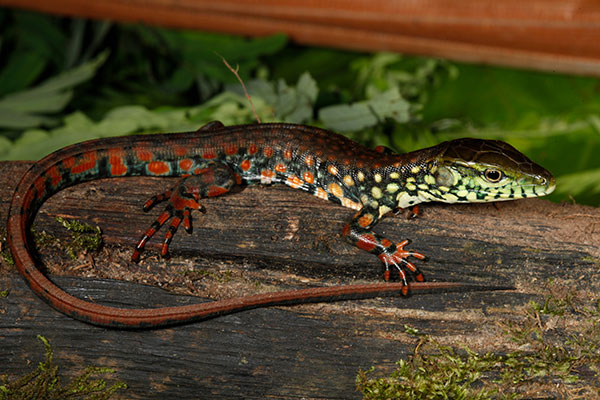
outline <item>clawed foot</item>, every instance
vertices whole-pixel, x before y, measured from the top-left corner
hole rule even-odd
[[[421,260],[425,260],[426,256],[418,252],[404,250],[404,247],[409,244],[409,240],[404,240],[396,245],[393,253],[386,251],[377,256],[385,265],[384,278],[387,282],[390,278],[390,266],[395,268],[404,284],[402,291],[404,295],[408,295],[408,285],[406,272],[405,272],[403,267],[407,268],[414,273],[416,281],[420,282],[424,281],[423,275],[420,271],[414,264],[407,260],[407,258],[412,256]]]
[[[140,255],[149,239],[153,237],[158,230],[170,219],[172,220],[165,235],[161,249],[161,256],[167,257],[169,244],[177,231],[182,221],[186,232],[192,233],[191,210],[198,210],[204,213],[206,208],[200,203],[200,197],[198,189],[186,186],[185,182],[181,182],[173,188],[161,194],[152,197],[143,205],[143,209],[146,213],[157,204],[164,201],[169,201],[163,212],[152,224],[139,241],[131,257],[132,261],[139,262]]]

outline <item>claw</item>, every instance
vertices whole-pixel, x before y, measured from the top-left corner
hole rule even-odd
[[[178,229],[179,225],[183,222],[186,232],[192,233],[191,210],[195,209],[205,213],[205,208],[199,201],[201,197],[192,192],[191,196],[184,196],[173,190],[169,190],[161,194],[151,197],[143,206],[144,211],[150,210],[153,206],[162,201],[170,200],[165,210],[152,224],[150,228],[145,233],[138,243],[130,259],[134,262],[138,262],[146,244],[169,219],[173,218],[168,230],[165,235],[161,249],[161,256],[168,257],[168,247]]]
[[[397,270],[399,277],[403,282],[407,293],[408,289],[407,275],[403,268],[406,268],[413,273],[416,281],[420,282],[424,281],[423,275],[417,267],[411,262],[406,259],[410,256],[423,260],[427,257],[419,252],[403,250],[408,243],[409,245],[409,240],[405,240],[397,244],[394,253],[388,253],[386,252],[382,253],[378,256],[385,266],[384,278],[387,282],[390,278],[390,266],[393,266]],[[404,289],[402,289],[403,294],[406,294]]]

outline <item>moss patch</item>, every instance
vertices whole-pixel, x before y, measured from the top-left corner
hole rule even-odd
[[[444,346],[428,335],[419,333],[415,328],[406,327],[406,332],[416,337],[418,342],[411,356],[406,360],[398,360],[396,369],[387,377],[373,377],[375,368],[359,372],[356,380],[357,388],[366,399],[519,399],[536,397],[540,392],[549,398],[600,398],[600,301],[587,305],[579,303],[575,293],[567,289],[549,285],[550,293],[541,304],[532,301],[522,310],[518,320],[503,324],[504,334],[517,345],[518,350],[508,354],[485,353],[481,355],[466,345]]]
[[[43,336],[37,335],[45,347],[45,361],[40,363],[35,370],[9,383],[6,376],[0,376],[0,400],[35,399],[53,400],[66,399],[90,399],[98,400],[109,399],[117,390],[126,388],[126,384],[120,381],[108,386],[104,379],[93,379],[92,377],[99,375],[114,374],[114,370],[109,368],[92,366],[86,368],[84,372],[65,385],[63,385],[58,375],[59,367],[54,364],[52,350],[48,341]]]

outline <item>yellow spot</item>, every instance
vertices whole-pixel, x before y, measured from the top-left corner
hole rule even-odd
[[[385,205],[383,205],[379,207],[379,215],[380,217],[386,214],[391,211],[391,210],[392,209]]]
[[[417,188],[414,184],[410,183],[408,183],[405,185],[406,189],[407,189],[411,191],[415,191]]]
[[[392,193],[394,193],[399,190],[400,186],[396,183],[389,183],[386,188],[387,192]]]
[[[442,196],[444,198],[446,202],[450,203],[454,203],[458,201],[458,197],[453,194],[449,193],[447,193]]]
[[[394,172],[390,173],[390,178],[394,179],[398,179],[400,178],[400,174],[397,172]]]
[[[398,207],[403,208],[419,203],[420,201],[417,197],[409,195],[407,192],[400,192],[396,198]]]
[[[439,186],[439,188],[438,186],[439,190],[446,192],[448,192],[450,190],[449,187],[445,186]]]
[[[426,190],[429,189],[429,186],[425,184],[422,183],[418,185],[418,188],[422,190]]]
[[[456,193],[457,196],[461,198],[466,198],[469,192],[465,189],[461,189],[463,190],[458,190]]]
[[[466,197],[468,201],[475,201],[477,200],[477,196],[476,192],[472,191],[468,193]]]
[[[345,175],[343,179],[344,183],[348,186],[352,186],[354,185],[354,181],[350,175]]]
[[[359,181],[363,182],[365,178],[364,174],[363,173],[359,171],[357,174],[357,177]]]
[[[372,196],[377,199],[380,199],[383,195],[383,194],[380,188],[375,186],[371,189]]]
[[[374,180],[378,183],[380,183],[382,180],[382,176],[379,174],[375,174],[374,176]]]
[[[416,165],[412,167],[411,172],[411,173],[416,174],[418,174],[419,173],[421,169],[420,166]]]
[[[369,201],[370,200],[368,195],[364,194],[363,194],[360,199],[363,204],[367,204]]]
[[[338,170],[336,166],[332,164],[331,163],[328,167],[328,172],[332,175],[336,175],[338,174]]]
[[[426,184],[432,185],[436,183],[436,182],[435,178],[431,175],[425,175],[424,180]]]
[[[412,183],[416,182],[415,178],[413,177],[408,177],[406,180],[407,183]]]

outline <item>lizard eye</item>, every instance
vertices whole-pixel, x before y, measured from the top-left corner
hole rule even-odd
[[[496,169],[486,169],[484,172],[484,176],[486,180],[492,183],[496,183],[500,181],[503,177],[503,173],[500,171]]]

